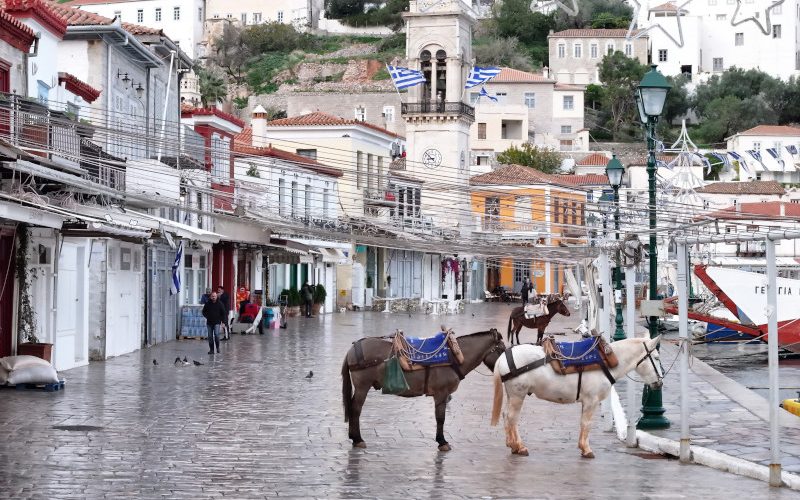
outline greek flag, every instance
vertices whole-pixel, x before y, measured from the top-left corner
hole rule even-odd
[[[422,71],[408,69],[408,68],[387,65],[387,70],[397,90],[400,90],[415,86],[421,83],[427,82],[422,72]]]
[[[170,295],[174,295],[178,294],[181,290],[181,281],[179,269],[183,258],[183,240],[179,244],[176,254],[175,259],[172,266],[172,284],[170,290]]]
[[[790,145],[785,147],[790,154],[794,155],[798,154],[798,150],[796,146],[794,145]]]
[[[741,155],[736,152],[732,151],[729,151],[728,153],[732,158],[733,156],[734,160],[738,161],[740,166],[748,173],[752,173],[749,168],[745,160]]]
[[[479,93],[479,98],[482,97],[486,97],[492,101],[494,102],[498,102],[498,98],[495,96],[490,95],[486,89],[485,88],[483,85]]]
[[[471,70],[465,86],[466,89],[471,88],[484,83],[499,75],[501,71],[500,68],[492,67],[483,68],[475,66]]]
[[[781,157],[780,153],[777,148],[768,148],[767,151],[770,155],[772,157],[780,164],[781,168],[785,168],[785,163],[783,159]]]
[[[709,152],[709,155],[713,157],[719,161],[726,167],[730,166],[730,163],[726,155],[714,152]]]

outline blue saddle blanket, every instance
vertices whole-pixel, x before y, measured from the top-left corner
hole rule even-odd
[[[583,366],[597,364],[602,364],[606,362],[599,351],[600,342],[595,338],[591,338],[575,342],[556,342],[557,348],[566,359],[561,359],[561,362],[564,367],[575,366]]]
[[[410,361],[415,364],[428,365],[450,363],[450,350],[449,346],[446,342],[446,333],[440,332],[434,336],[426,338],[406,337],[405,339],[411,347],[410,352]]]

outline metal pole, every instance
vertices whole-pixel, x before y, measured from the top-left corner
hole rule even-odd
[[[779,430],[779,374],[777,308],[777,278],[775,248],[775,242],[767,237],[766,242],[767,281],[768,344],[769,394],[770,439],[771,457],[769,468],[769,485],[774,486],[781,486],[781,468]]]
[[[656,219],[656,177],[657,167],[655,149],[655,131],[656,119],[649,116],[646,126],[648,157],[647,167],[649,203],[649,226],[650,230],[649,245],[649,300],[657,300],[658,273],[657,256]],[[642,414],[637,426],[640,429],[664,429],[670,426],[669,420],[664,416],[665,410],[662,403],[662,394],[661,389],[651,389],[645,385],[643,393],[641,410]],[[658,316],[649,316],[649,333],[651,339],[658,337]]]
[[[602,290],[600,301],[602,308],[600,312],[600,334],[605,341],[609,341],[610,335],[611,320],[609,294],[610,296],[610,276],[609,261],[607,252],[604,248],[599,257],[599,271],[600,283]],[[610,397],[606,397],[601,403],[601,414],[603,417],[603,422],[602,426],[604,431],[612,431],[614,427],[610,403]]]
[[[615,208],[614,217],[615,239],[617,244],[616,257],[617,264],[614,269],[615,290],[614,291],[615,313],[615,329],[613,339],[615,341],[622,340],[626,337],[623,328],[622,297],[622,286],[621,281],[622,277],[621,262],[621,254],[619,246],[620,238],[619,188],[619,186],[613,186],[614,206]]]
[[[689,367],[688,350],[688,323],[687,248],[685,243],[677,243],[677,258],[678,262],[677,277],[679,317],[680,359],[680,405],[681,419],[679,460],[685,463],[690,461],[689,399],[688,394],[688,371]]]
[[[626,299],[627,305],[626,310],[627,316],[626,320],[627,338],[636,338],[635,331],[636,325],[635,320],[636,316],[635,293],[635,276],[636,270],[634,266],[625,267],[625,282]],[[637,447],[636,430],[636,422],[633,417],[636,411],[636,383],[632,378],[628,377],[626,382],[627,402],[628,424],[626,443],[628,447]]]

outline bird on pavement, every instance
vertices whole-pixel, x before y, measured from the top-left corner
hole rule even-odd
[[[174,364],[178,365],[177,364],[181,363],[181,359],[178,357],[176,357],[174,363]]]
[[[154,366],[157,366],[158,364],[157,360],[155,359],[153,359],[152,362]]]
[[[313,377],[313,371],[309,371],[309,373],[304,377],[307,379],[309,379]]]
[[[182,360],[184,364],[188,364],[188,360],[186,356],[184,356],[183,360]]]
[[[475,315],[476,314],[472,313],[472,317],[475,317]]]
[[[194,365],[197,366],[201,366],[205,364],[198,361],[194,360],[193,361]]]

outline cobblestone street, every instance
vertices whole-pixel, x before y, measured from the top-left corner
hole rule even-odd
[[[495,327],[505,333],[510,308],[505,304],[467,305],[466,314],[438,317],[420,315],[346,312],[308,319],[290,318],[288,330],[270,330],[263,336],[232,336],[217,356],[208,356],[205,341],[171,342],[111,360],[61,373],[67,380],[66,390],[54,393],[3,389],[0,417],[0,489],[4,498],[262,498],[266,497],[379,498],[484,497],[549,498],[721,498],[732,495],[757,498],[796,498],[797,493],[757,481],[628,449],[613,434],[600,431],[597,416],[591,439],[597,459],[581,460],[577,445],[579,405],[560,406],[528,398],[521,419],[521,433],[531,451],[531,457],[512,456],[505,446],[502,427],[490,427],[491,381],[485,366],[468,375],[448,406],[446,436],[454,450],[441,454],[436,447],[432,398],[401,399],[370,392],[361,418],[367,449],[352,449],[342,417],[340,364],[351,342],[359,337],[387,334],[399,327],[411,336],[432,335],[443,321],[460,335]],[[560,319],[550,332],[562,332],[579,321],[574,317]],[[203,362],[204,366],[173,366],[173,359],[185,356]],[[534,340],[534,331],[524,330],[522,342]]]

